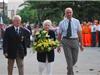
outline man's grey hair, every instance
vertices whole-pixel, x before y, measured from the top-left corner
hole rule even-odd
[[[49,24],[47,25],[52,26],[52,24],[51,20],[47,20],[49,19],[43,21],[43,26],[44,28],[45,24]]]
[[[69,7],[65,9],[65,11],[66,13],[69,9],[73,14],[73,11],[71,7]]]
[[[19,15],[15,15],[12,20],[15,20],[13,19],[18,18],[21,22],[21,16]]]

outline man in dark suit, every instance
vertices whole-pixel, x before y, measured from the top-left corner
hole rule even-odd
[[[23,70],[24,66],[23,61],[25,55],[26,57],[27,52],[26,47],[26,41],[27,43],[26,38],[27,40],[26,36],[26,32],[25,27],[24,29],[21,25],[21,17],[19,15],[15,15],[12,21],[12,25],[7,28],[4,34],[3,41],[3,52],[6,58],[8,58],[8,75],[12,75],[13,71],[14,60],[15,62],[15,59],[18,67],[19,75],[24,75],[24,68]]]

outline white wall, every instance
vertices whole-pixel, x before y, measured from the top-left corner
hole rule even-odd
[[[5,3],[8,3],[8,0],[4,0]],[[3,0],[0,0],[0,2],[3,2]]]
[[[11,10],[14,10],[14,13],[15,15],[18,8],[19,5],[23,3],[23,0],[8,0],[8,17],[11,18]]]

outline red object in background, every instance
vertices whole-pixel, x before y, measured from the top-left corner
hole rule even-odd
[[[90,25],[85,25],[83,26],[82,27],[82,34],[83,40],[82,38],[83,42],[83,45],[86,46],[91,46],[91,29]]]

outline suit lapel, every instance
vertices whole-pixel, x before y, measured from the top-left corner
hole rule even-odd
[[[16,33],[14,26],[13,27],[12,25],[11,30],[10,32],[13,37],[14,35],[15,37]]]

